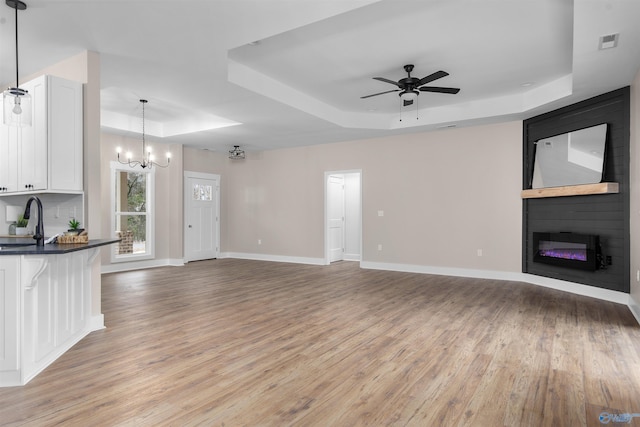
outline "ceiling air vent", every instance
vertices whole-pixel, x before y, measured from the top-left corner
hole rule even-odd
[[[619,33],[614,33],[616,34],[612,34],[601,36],[599,40],[599,50],[609,49],[610,48],[614,48],[618,45]]]

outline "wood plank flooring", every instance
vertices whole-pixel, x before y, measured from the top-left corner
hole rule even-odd
[[[225,259],[190,263],[184,267],[170,267],[103,275],[103,308],[107,329],[91,333],[25,387],[0,389],[0,425],[9,426],[507,426],[600,426],[600,413],[640,413],[640,328],[627,307],[521,283],[366,270],[359,269],[357,263],[340,262],[326,267]],[[640,418],[634,418],[630,425],[640,425]]]

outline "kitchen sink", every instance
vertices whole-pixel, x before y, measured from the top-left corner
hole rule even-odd
[[[23,243],[25,242],[17,243],[19,242],[12,243],[1,243],[0,246],[0,250],[4,249],[8,249],[20,247],[31,246],[36,244],[35,240],[34,242],[30,243]]]

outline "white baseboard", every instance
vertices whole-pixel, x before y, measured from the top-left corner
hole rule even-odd
[[[438,267],[400,264],[368,262],[361,262],[360,268],[429,274],[476,278],[524,282],[572,293],[617,303],[624,304],[629,306],[630,298],[629,294],[576,283],[543,277],[524,273],[456,268]]]
[[[95,331],[103,329],[105,329],[104,318],[104,314],[100,313],[102,314],[92,316],[90,320],[90,322],[89,327],[90,331]]]
[[[181,259],[152,259],[148,260],[127,262],[123,262],[108,264],[102,264],[101,269],[101,274],[127,271],[151,268],[166,266],[183,266],[185,262]]]
[[[220,254],[220,258],[231,258],[266,261],[303,264],[318,265],[325,265],[325,262],[323,258],[300,257],[276,255],[262,254],[248,253],[226,252]]]
[[[366,269],[384,270],[415,273],[441,275],[487,279],[507,280],[522,281],[521,277],[522,273],[472,269],[430,266],[416,265],[389,263],[383,263],[364,261],[360,263],[360,267]]]
[[[640,304],[639,302],[634,300],[634,299],[630,294],[629,296],[629,301],[628,305],[638,324],[640,324]]]
[[[343,260],[346,261],[360,261],[361,259],[361,258],[360,254],[346,254],[346,252],[343,256]]]

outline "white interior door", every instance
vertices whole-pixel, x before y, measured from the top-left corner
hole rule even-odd
[[[185,201],[185,228],[184,232],[185,240],[185,262],[199,260],[217,258],[219,254],[219,175],[185,172],[185,189],[184,193]]]
[[[345,214],[345,196],[344,177],[340,175],[329,175],[327,185],[327,221],[328,231],[327,229],[329,261],[332,262],[344,259],[344,236]]]

